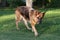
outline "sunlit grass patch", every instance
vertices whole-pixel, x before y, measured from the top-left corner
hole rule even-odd
[[[14,19],[14,14],[10,14],[12,15],[5,15],[0,17],[0,22],[3,22],[9,20]]]

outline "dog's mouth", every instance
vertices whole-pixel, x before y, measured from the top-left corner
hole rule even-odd
[[[42,20],[40,20],[36,23],[39,24],[43,23],[42,22]]]
[[[36,24],[40,24],[39,20]]]

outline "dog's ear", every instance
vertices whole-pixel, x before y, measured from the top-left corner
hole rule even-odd
[[[42,13],[43,18],[45,14],[45,13],[46,12]]]
[[[45,14],[46,13],[39,13],[40,18],[43,18]]]
[[[39,13],[37,10],[34,10],[34,14],[36,17]]]

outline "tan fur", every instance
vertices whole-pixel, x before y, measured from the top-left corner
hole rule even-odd
[[[16,27],[19,31],[18,24],[21,20],[23,20],[27,28],[27,29],[31,30],[31,28],[29,27],[27,22],[29,22],[31,25],[33,31],[36,37],[37,35],[38,37],[38,33],[35,27],[35,26],[39,20],[38,18],[42,18],[43,17],[43,13],[41,13],[36,10],[31,10],[29,13],[29,17],[30,19],[29,20],[25,18],[25,17],[21,15],[21,12],[17,9],[16,9],[15,13],[16,17],[15,15],[16,23]]]

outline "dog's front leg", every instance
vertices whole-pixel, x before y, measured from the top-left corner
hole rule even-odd
[[[32,29],[36,37],[37,35],[38,37],[38,33],[36,29],[34,24],[32,23],[31,22]]]
[[[28,30],[32,30],[31,29],[28,25],[27,20],[23,19],[24,22]]]

